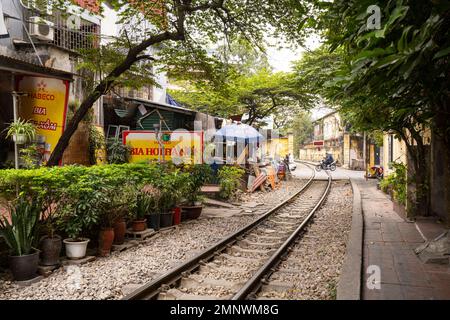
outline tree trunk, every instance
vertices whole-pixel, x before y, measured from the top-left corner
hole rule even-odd
[[[431,148],[431,169],[430,194],[431,200],[430,202],[431,212],[435,215],[439,217],[450,227],[450,135],[448,131],[450,127],[450,123],[448,115],[450,112],[450,104],[445,99],[443,100],[439,111],[443,113],[436,112],[436,116],[434,119],[434,130],[432,131]]]
[[[109,91],[116,81],[117,78],[130,69],[135,62],[141,59],[138,55],[152,45],[169,40],[180,40],[184,39],[184,34],[166,32],[150,38],[144,41],[140,44],[130,50],[124,61],[120,64],[103,80],[95,88],[80,105],[58,142],[47,163],[47,166],[54,166],[59,164],[72,136],[77,129],[80,122],[98,99]]]
[[[408,204],[407,206],[408,216],[412,217],[417,216],[429,216],[429,204],[430,200],[429,193],[429,166],[427,160],[427,150],[425,146],[414,146],[415,152],[417,156],[417,163],[414,167],[414,173],[409,166],[408,169]]]
[[[406,204],[407,214],[410,219],[418,215],[423,216],[428,216],[429,214],[430,195],[429,188],[429,166],[427,160],[427,149],[422,140],[423,138],[421,132],[417,131],[412,127],[408,131],[408,133],[402,132],[402,137],[406,144],[408,156],[407,175],[407,195]],[[408,137],[409,133],[412,137],[412,139],[415,143],[413,144]]]

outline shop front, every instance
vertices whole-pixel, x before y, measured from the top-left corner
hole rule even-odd
[[[70,73],[36,65],[6,56],[0,56],[0,168],[14,167],[16,163],[15,153],[25,146],[16,146],[11,139],[7,139],[5,130],[14,120],[21,119],[27,120],[35,125],[37,137],[35,142],[39,151],[39,161],[45,164],[63,132],[65,127],[70,83],[74,76]]]

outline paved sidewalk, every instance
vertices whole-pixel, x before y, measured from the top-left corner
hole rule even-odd
[[[414,223],[406,221],[393,211],[392,203],[388,196],[376,189],[376,181],[372,180],[354,179],[360,189],[364,219],[364,236],[362,280],[362,299],[370,300],[387,299],[415,299],[419,300],[438,299],[450,299],[450,265],[425,264],[414,254],[414,249],[425,242],[423,235],[430,240],[441,231],[440,227],[433,223],[427,223],[425,229],[419,232],[417,226],[422,228],[423,223]],[[368,266],[378,266],[380,271],[381,289],[369,289],[366,281],[374,275],[373,269],[368,273]]]

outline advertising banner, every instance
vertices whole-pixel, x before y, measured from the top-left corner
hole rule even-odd
[[[132,147],[130,162],[136,162],[152,160],[153,161],[170,161],[179,164],[184,163],[191,164],[193,163],[198,164],[203,163],[203,146],[204,144],[202,131],[189,131],[182,130],[178,131],[164,131],[160,133],[160,137],[161,145],[158,141],[156,132],[152,131],[124,131],[123,136],[123,143]]]
[[[17,77],[17,91],[29,94],[21,98],[19,109],[19,117],[23,119],[30,120],[37,128],[37,140],[38,144],[42,149],[43,156],[42,163],[47,162],[64,130],[66,119],[69,85],[69,81],[51,78],[27,76]]]

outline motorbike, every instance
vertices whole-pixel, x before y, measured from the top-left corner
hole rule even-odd
[[[383,179],[384,175],[384,168],[380,166],[376,166],[369,168],[369,169],[366,175],[368,179],[369,178],[375,178],[379,180]]]
[[[326,170],[335,171],[336,169],[336,161],[334,161],[330,164],[326,165],[324,160],[322,160],[315,168],[317,172],[320,172],[322,170]]]

